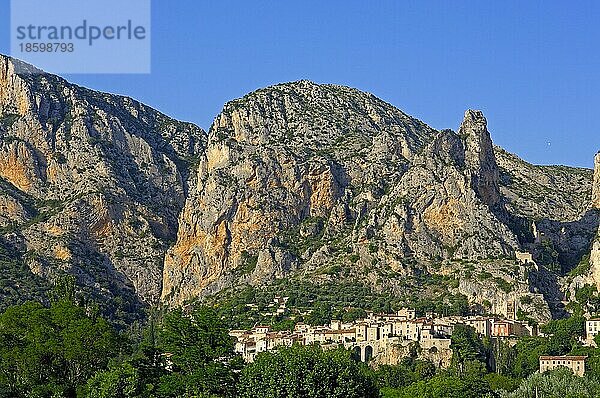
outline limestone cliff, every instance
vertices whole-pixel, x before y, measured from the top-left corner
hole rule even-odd
[[[515,265],[514,255],[524,244],[509,214],[511,200],[503,194],[501,174],[484,115],[479,111],[468,110],[457,133],[450,130],[436,131],[372,96],[349,88],[301,81],[262,89],[227,104],[210,129],[206,152],[199,166],[197,188],[190,193],[180,219],[180,227],[176,244],[166,255],[163,279],[163,301],[176,304],[232,286],[243,284],[262,284],[290,274],[302,274],[316,282],[323,278],[322,270],[337,269],[348,278],[366,279],[396,294],[402,294],[404,280],[424,272],[442,273],[460,278],[468,274],[462,265],[487,259],[497,259],[486,263],[492,283],[465,278],[456,289],[478,303],[491,303],[496,313],[507,313],[507,302],[532,294],[538,309],[530,311],[542,318],[551,316],[542,294],[522,276],[527,274],[526,267]],[[501,292],[498,285],[502,281],[510,286],[510,292]],[[513,170],[510,158],[503,166]],[[383,279],[382,270],[391,270]]]
[[[175,240],[178,227],[177,218],[185,200],[192,158],[204,152],[205,133],[195,126],[175,121],[129,98],[96,92],[73,85],[58,77],[41,72],[8,57],[0,56],[0,198],[2,239],[26,256],[28,265],[33,272],[50,279],[64,271],[76,275],[79,283],[97,295],[109,298],[114,295],[126,296],[130,302],[123,305],[133,308],[140,302],[155,303],[160,295],[163,257],[170,240]]]
[[[593,208],[600,209],[600,152],[598,152],[594,159],[594,170],[593,179],[592,198],[592,202],[591,204]]]
[[[314,253],[300,253],[285,246],[286,234],[303,224],[314,222],[313,226],[301,232],[307,238],[340,239],[351,246],[351,231],[359,213],[375,206],[386,190],[403,175],[410,161],[434,134],[434,130],[371,95],[349,88],[301,81],[260,90],[245,97],[227,104],[210,129],[207,150],[198,170],[198,185],[188,199],[181,217],[177,243],[167,256],[165,262],[163,299],[178,302],[201,293],[209,293],[233,283],[242,269],[246,270],[245,280],[252,283],[260,283],[285,274],[301,264],[300,257],[311,257]],[[357,198],[365,198],[365,203],[358,205],[351,203]],[[248,262],[257,266],[248,270]]]
[[[484,203],[491,207],[498,205],[500,201],[499,178],[499,173],[490,135],[487,129],[487,121],[481,111],[468,110],[460,127],[458,133],[465,141],[465,161],[468,172],[473,188],[482,201]]]
[[[494,150],[500,171],[500,189],[508,210],[512,214],[532,220],[540,220],[546,218],[563,222],[576,221],[590,206],[593,172],[589,169],[559,166],[542,166],[532,165],[496,146]]]
[[[589,281],[596,285],[597,288],[600,292],[600,229],[598,231],[592,245],[589,260],[590,270],[588,274],[588,281]],[[591,207],[597,210],[600,210],[600,152],[595,155],[592,196]]]
[[[591,254],[589,273],[576,281],[564,279],[589,254],[598,231],[600,155],[596,157],[596,171],[558,166],[534,166],[493,145],[483,112],[468,109],[458,129],[438,131],[368,93],[346,87],[301,81],[263,88],[226,104],[207,133],[193,125],[176,121],[132,99],[84,89],[7,57],[0,57],[0,255],[15,259],[36,275],[34,285],[66,273],[75,275],[81,288],[106,302],[121,296],[119,311],[136,313],[141,303],[178,304],[231,287],[268,284],[279,278],[294,277],[317,284],[326,281],[354,281],[371,286],[378,294],[435,296],[441,290],[467,296],[472,307],[513,317],[517,312],[540,320],[559,315],[568,291],[584,280],[600,281],[600,245]],[[514,253],[523,252],[535,262],[520,262]]]

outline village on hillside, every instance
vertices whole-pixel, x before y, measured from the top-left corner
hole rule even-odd
[[[450,366],[452,356],[451,339],[454,329],[458,325],[470,326],[481,338],[502,339],[512,345],[516,344],[519,338],[540,335],[537,327],[526,322],[509,317],[487,316],[440,316],[430,313],[418,318],[415,309],[404,308],[393,314],[384,314],[368,313],[366,318],[350,322],[332,320],[328,325],[314,326],[303,323],[297,323],[293,330],[275,331],[269,326],[259,325],[249,330],[231,330],[229,334],[236,339],[235,352],[239,354],[248,362],[252,362],[259,353],[275,350],[279,347],[289,347],[295,344],[304,345],[318,344],[325,350],[342,346],[353,351],[357,358],[364,362],[376,360],[383,364],[395,357],[395,362],[402,353],[408,354],[412,347],[417,347],[422,354],[440,368],[446,368]],[[585,371],[585,356],[540,356],[540,371],[550,370],[560,366],[568,367],[574,374],[582,376]],[[595,318],[586,321],[586,339],[582,342],[586,345],[595,345],[594,338],[600,331],[600,318]],[[278,311],[284,311],[287,297],[277,297],[273,300],[279,307]]]

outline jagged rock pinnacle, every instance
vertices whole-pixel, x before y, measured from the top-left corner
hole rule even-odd
[[[461,129],[467,129],[475,131],[483,131],[487,129],[487,121],[482,111],[469,109],[465,111],[463,121],[461,124]]]
[[[592,207],[596,208],[600,208],[600,151],[595,155],[594,164],[594,176],[592,190]]]
[[[498,168],[495,157],[491,138],[487,128],[487,121],[484,116],[482,111],[476,110],[466,110],[463,121],[459,129],[459,134],[463,139],[465,143],[465,163],[471,174],[472,186],[484,203],[492,207],[498,204],[500,200],[499,183],[498,184],[499,175]]]

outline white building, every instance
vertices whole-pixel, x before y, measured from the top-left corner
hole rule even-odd
[[[586,321],[586,339],[588,344],[591,344],[595,345],[594,339],[596,335],[600,332],[600,318],[592,318]]]
[[[585,373],[585,361],[587,358],[587,356],[540,356],[539,360],[540,366],[540,373],[541,373],[561,367],[565,367],[572,371],[576,375],[582,377]]]

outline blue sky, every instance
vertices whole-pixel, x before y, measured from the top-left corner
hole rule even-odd
[[[69,80],[95,89],[132,96],[176,118],[194,122],[206,130],[225,102],[255,89],[276,83],[301,79],[352,86],[372,93],[436,128],[457,128],[466,108],[482,109],[486,115],[494,142],[536,164],[563,164],[592,167],[594,154],[600,149],[600,16],[600,2],[516,1],[489,2],[475,1],[395,1],[391,0],[259,1],[155,0],[152,11],[152,73],[148,75],[68,75]],[[8,0],[0,1],[0,39],[0,52],[9,53],[9,29]]]

